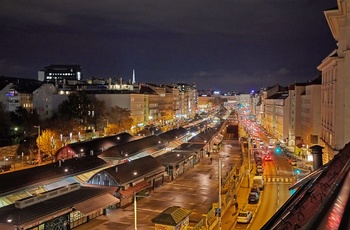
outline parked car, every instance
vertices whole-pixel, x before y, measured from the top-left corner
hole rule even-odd
[[[296,159],[292,159],[290,162],[291,165],[293,166],[297,166],[297,160]]]
[[[31,159],[33,160],[28,160],[26,163],[30,165],[34,165],[39,163],[38,159]]]
[[[257,186],[253,186],[250,191],[251,193],[254,192],[259,194],[260,197],[260,190]]]
[[[1,165],[0,168],[0,172],[5,172],[11,170],[11,165]]]
[[[261,165],[262,163],[262,158],[261,157],[257,157],[256,156],[255,161],[257,165]]]
[[[258,174],[262,174],[263,172],[263,166],[259,164],[256,166],[256,171]]]
[[[248,197],[248,202],[249,204],[253,204],[254,202],[254,204],[259,202],[259,194],[255,192],[250,192],[249,196]]]
[[[239,212],[237,219],[237,223],[249,223],[251,221],[252,217],[252,213],[251,211],[247,211],[243,210]]]

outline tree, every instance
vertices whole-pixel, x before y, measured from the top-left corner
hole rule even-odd
[[[23,131],[28,131],[32,130],[34,125],[39,123],[39,116],[35,110],[33,110],[29,111],[22,107],[17,107],[16,110],[10,113],[11,119],[12,124],[18,128],[18,132],[23,133]]]
[[[7,131],[10,127],[10,115],[5,109],[5,107],[1,101],[0,104],[0,118],[1,116],[0,123],[0,136],[6,134],[6,129]]]
[[[116,106],[112,107],[107,110],[106,115],[106,119],[108,119],[108,124],[106,128],[106,134],[108,135],[118,133],[125,131],[130,131],[131,128],[133,124],[133,119],[131,118],[131,114],[130,110]]]
[[[83,93],[77,92],[79,93],[73,93],[69,95],[67,100],[65,100],[60,104],[58,108],[58,112],[61,116],[66,118],[75,120],[81,124],[82,124],[86,123],[87,117],[89,113],[89,109],[90,103],[91,102],[86,93],[81,92]]]
[[[83,127],[79,129],[85,130],[93,128],[96,129],[98,119],[102,116],[104,109],[104,102],[98,100],[93,97],[89,97],[85,92],[81,92],[75,93],[69,95],[67,100],[64,101],[59,105],[58,110],[58,114],[66,120],[73,120],[79,123]]]
[[[50,129],[45,129],[37,139],[36,142],[37,146],[41,153],[40,156],[37,156],[41,158],[43,154],[42,153],[45,153],[52,157],[57,151],[59,149],[62,147],[62,142],[58,134],[52,130]]]
[[[71,133],[76,136],[80,132],[84,132],[84,128],[83,130],[82,127],[76,120],[70,119],[66,119],[57,115],[54,115],[51,119],[46,122],[46,126],[44,126],[53,130],[58,134],[64,136],[69,136],[70,134]]]

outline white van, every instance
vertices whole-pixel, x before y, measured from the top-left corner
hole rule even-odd
[[[261,190],[265,189],[264,188],[264,183],[263,176],[259,175],[260,176],[254,176],[253,181],[253,186],[257,187]]]

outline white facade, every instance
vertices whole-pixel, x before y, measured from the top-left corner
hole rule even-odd
[[[33,104],[35,109],[37,113],[40,117],[40,119],[47,119],[52,117],[53,113],[57,111],[59,104],[63,102],[64,100],[68,99],[68,95],[57,95],[57,89],[53,84],[49,83],[44,83],[46,84],[43,84],[37,89],[33,92]]]
[[[323,154],[323,162],[326,163],[334,157],[334,155],[350,141],[350,55],[350,16],[349,12],[350,0],[338,0],[338,9],[334,9],[325,11],[325,16],[333,36],[338,43],[338,48],[321,62],[318,68],[322,73],[321,104],[321,127],[320,144],[324,147]]]

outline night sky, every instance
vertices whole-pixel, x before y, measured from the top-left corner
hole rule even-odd
[[[246,91],[255,90],[278,83],[285,86],[298,82],[304,82],[317,78],[317,66],[337,47],[322,11],[337,7],[337,0],[99,0],[0,0],[0,75],[15,77],[37,79],[37,72],[47,66],[53,64],[77,64],[82,66],[84,78],[121,78],[128,80],[132,78],[132,70],[135,69],[137,83],[170,83],[183,82],[191,84],[196,83],[198,89],[212,89],[224,91]]]

